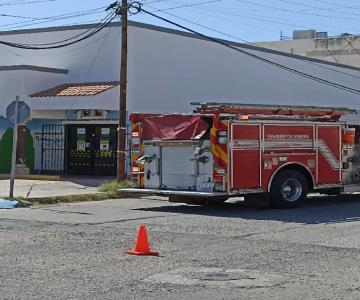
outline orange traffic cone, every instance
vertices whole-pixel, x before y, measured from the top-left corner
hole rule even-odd
[[[129,251],[126,251],[127,254],[138,255],[151,255],[155,256],[159,255],[159,251],[152,251],[151,252],[147,234],[146,225],[141,225],[139,228],[138,234],[135,245],[133,249]]]

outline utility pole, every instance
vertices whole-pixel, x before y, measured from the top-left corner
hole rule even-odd
[[[15,114],[14,119],[13,134],[12,155],[11,164],[10,185],[10,189],[9,198],[13,199],[14,193],[15,174],[16,172],[16,159],[17,147],[18,127],[18,120],[19,100],[19,96],[16,96],[14,114]]]
[[[127,38],[128,16],[128,5],[127,0],[122,0],[122,4],[120,8],[121,20],[121,58],[120,81],[120,87],[119,110],[118,137],[117,174],[117,181],[125,180],[126,176],[126,170],[125,166],[126,158],[126,115],[127,107],[126,109],[127,87]]]

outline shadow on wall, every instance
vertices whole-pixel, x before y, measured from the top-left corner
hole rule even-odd
[[[13,133],[12,124],[4,117],[0,116],[0,173],[9,173],[11,168],[11,159],[12,151]],[[25,138],[25,163],[28,168],[32,171],[34,167],[34,147],[33,138],[29,130],[26,127]]]

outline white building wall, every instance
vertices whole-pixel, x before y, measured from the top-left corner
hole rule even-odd
[[[14,101],[16,96],[20,96],[20,100],[27,102],[30,105],[30,99],[28,96],[32,94],[49,86],[54,86],[64,81],[67,75],[61,74],[42,72],[26,70],[13,70],[11,71],[0,71],[0,117],[1,115],[5,116],[7,107],[10,103]],[[0,59],[1,61],[1,54]]]
[[[168,31],[154,30],[132,25],[129,29],[128,94],[128,108],[130,112],[191,112],[190,101],[210,101],[331,106],[346,106],[360,110],[360,96],[315,82],[269,65],[214,43]],[[35,51],[15,49],[0,45],[0,66],[9,65],[35,65],[69,70],[68,74],[54,74],[30,71],[24,71],[25,75],[21,82],[21,71],[0,71],[0,87],[3,99],[12,99],[21,92],[20,84],[24,86],[21,94],[25,98],[32,93],[47,89],[63,83],[99,81],[111,81],[119,79],[120,51],[120,27],[109,27],[91,39],[63,49]],[[286,56],[244,48],[244,50],[307,73],[355,88],[360,88],[360,71],[337,66],[324,65],[341,73],[319,67],[317,64]],[[94,97],[81,97],[37,98],[27,99],[35,110],[64,110],[74,108],[93,108],[118,109],[118,87]],[[43,43],[61,40],[82,32],[84,29],[60,31],[14,34],[8,35],[0,34],[0,39],[24,43]],[[0,104],[0,114],[3,114],[8,101],[2,100]]]

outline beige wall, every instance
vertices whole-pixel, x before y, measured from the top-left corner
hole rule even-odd
[[[345,37],[341,37],[322,39],[306,39],[288,40],[264,42],[255,43],[258,46],[271,49],[304,56],[343,64],[347,64],[353,66],[360,67],[360,36],[347,36]]]

